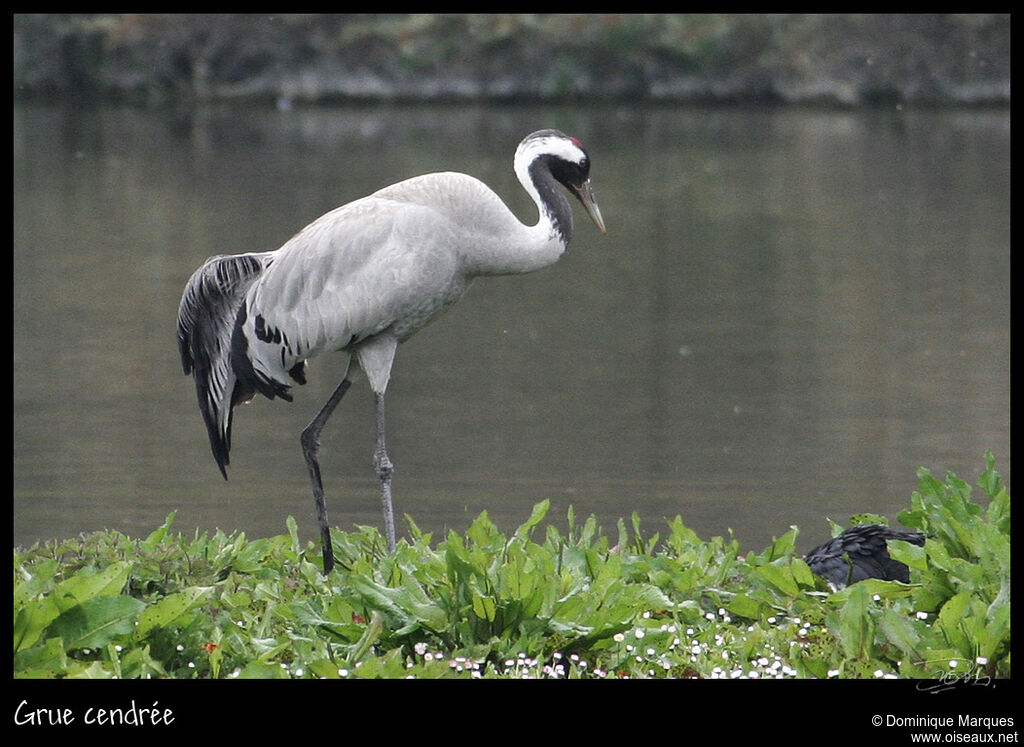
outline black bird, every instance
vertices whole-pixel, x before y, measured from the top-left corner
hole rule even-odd
[[[888,552],[887,540],[903,540],[919,546],[924,546],[925,536],[919,532],[894,529],[880,524],[852,526],[837,536],[813,549],[805,555],[805,560],[813,572],[824,578],[837,590],[856,582],[871,578],[909,583],[909,568],[904,564],[891,558]]]

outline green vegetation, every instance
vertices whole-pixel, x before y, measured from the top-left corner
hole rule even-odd
[[[549,505],[544,501],[512,535],[503,535],[484,512],[462,536],[453,532],[436,544],[410,521],[410,537],[389,557],[376,529],[333,534],[338,567],[327,579],[321,573],[318,547],[300,542],[292,518],[287,535],[255,540],[219,532],[188,537],[171,533],[173,517],[142,541],[111,531],[73,540],[48,542],[14,554],[14,675],[26,678],[477,678],[820,677],[1004,678],[1010,675],[1009,497],[989,455],[979,481],[988,507],[971,501],[971,487],[951,473],[943,483],[921,469],[920,487],[899,520],[927,534],[925,547],[892,542],[891,553],[911,567],[911,585],[870,580],[830,594],[795,551],[796,526],[761,552],[741,557],[737,541],[718,537],[704,542],[677,517],[664,534],[643,535],[638,520],[619,522],[615,536],[604,535],[593,518],[579,523],[570,509],[567,534],[543,524]]]

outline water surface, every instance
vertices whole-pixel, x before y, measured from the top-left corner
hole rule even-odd
[[[432,170],[466,170],[490,184],[525,221],[536,213],[511,171],[511,155],[521,136],[541,127],[556,126],[582,139],[593,158],[593,184],[610,233],[602,237],[578,209],[576,238],[560,263],[531,276],[479,279],[455,308],[399,349],[387,406],[396,508],[427,531],[462,530],[483,510],[511,531],[540,499],[552,500],[551,519],[595,514],[607,530],[636,511],[650,533],[678,514],[703,537],[733,532],[749,550],[799,524],[803,549],[827,536],[826,516],[842,522],[861,510],[894,516],[908,505],[919,465],[975,481],[988,448],[1009,479],[1009,113],[1005,111],[846,111],[596,107],[366,107],[283,111],[224,107],[172,113],[116,108],[86,110],[19,105],[14,116],[14,543],[19,544],[109,527],[143,536],[176,509],[176,530],[243,530],[251,537],[281,534],[291,514],[305,537],[316,538],[313,506],[297,436],[341,378],[344,356],[316,359],[293,404],[260,400],[236,412],[229,482],[221,479],[211,456],[190,380],[182,375],[174,338],[177,305],[187,276],[209,255],[273,249],[321,213],[401,178]],[[382,525],[373,471],[372,399],[364,382],[350,390],[325,432],[322,460],[331,521],[336,526]]]

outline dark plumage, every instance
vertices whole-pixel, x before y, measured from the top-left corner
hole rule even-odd
[[[839,589],[868,578],[909,582],[909,570],[906,565],[891,558],[888,552],[887,540],[903,540],[919,546],[924,546],[925,536],[919,532],[894,529],[878,524],[852,526],[836,537],[816,547],[805,555],[805,560],[813,572],[827,580],[834,588]]]

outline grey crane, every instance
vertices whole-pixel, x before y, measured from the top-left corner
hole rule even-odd
[[[352,382],[354,360],[365,374],[375,398],[376,440],[373,462],[379,481],[389,551],[396,546],[390,481],[394,468],[386,452],[384,399],[397,346],[456,302],[474,277],[526,273],[551,265],[563,254],[574,232],[571,206],[559,183],[578,199],[602,233],[607,232],[589,181],[590,160],[580,141],[552,128],[530,133],[516,148],[513,166],[519,180],[538,206],[539,221],[533,226],[524,225],[492,190],[474,177],[454,172],[432,173],[404,180],[330,211],[306,226],[277,250],[211,257],[190,276],[178,311],[177,336],[184,373],[193,375],[199,404],[217,466],[227,480],[233,408],[259,395],[291,401],[290,387],[305,383],[305,361],[324,352],[341,351],[350,354],[346,375],[300,436],[301,447],[310,475],[323,551],[324,573],[332,571],[334,560],[318,457],[321,431]]]

